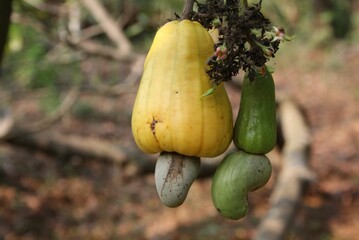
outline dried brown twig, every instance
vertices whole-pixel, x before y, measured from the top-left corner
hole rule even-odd
[[[0,140],[5,139],[5,140],[12,139],[20,137],[24,137],[24,134],[28,135],[38,133],[43,131],[51,127],[66,115],[74,105],[77,101],[79,94],[79,87],[73,87],[67,94],[64,98],[60,106],[48,117],[40,121],[33,124],[25,130],[17,125],[19,124],[14,121],[14,116],[8,114],[4,117],[11,118],[12,123],[10,128],[6,132],[6,133],[1,136]]]
[[[125,35],[114,19],[112,19],[110,15],[98,0],[81,0],[81,3],[88,9],[98,22],[99,24],[107,35],[116,45],[119,52],[124,55],[129,55],[132,49],[130,42]]]

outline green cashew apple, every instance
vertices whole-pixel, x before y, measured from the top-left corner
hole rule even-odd
[[[244,79],[239,110],[235,124],[233,134],[233,141],[237,148],[253,154],[265,154],[272,150],[276,143],[277,133],[276,113],[275,92],[274,82],[271,74],[266,67],[262,67],[262,71],[256,71],[252,80],[247,74]]]
[[[247,194],[265,185],[270,178],[272,169],[269,159],[264,155],[256,155],[247,153],[243,151],[237,151],[229,154],[225,157],[217,169],[214,175],[211,188],[212,199],[215,207],[220,214],[227,218],[237,220],[245,216],[248,210]]]

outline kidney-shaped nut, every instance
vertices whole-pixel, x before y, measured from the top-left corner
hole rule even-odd
[[[248,210],[247,194],[250,192],[263,187],[268,181],[271,175],[272,168],[269,159],[264,155],[260,155],[250,154],[243,151],[239,151],[228,154],[223,160],[217,169],[214,175],[211,189],[213,202],[218,212],[225,217],[228,218],[237,220],[245,216]]]
[[[185,156],[177,153],[171,152],[162,152],[159,157],[156,164],[155,173],[155,180],[157,192],[163,204],[169,207],[177,207],[181,205],[185,200],[190,187],[196,178],[199,172],[200,166],[200,157],[195,157]]]

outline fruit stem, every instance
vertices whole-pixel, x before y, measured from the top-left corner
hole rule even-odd
[[[184,7],[182,13],[182,19],[189,19],[189,21],[192,17],[193,13],[193,7],[195,0],[185,0]]]
[[[246,8],[248,7],[248,1],[246,0],[240,0],[240,6],[245,9]]]
[[[248,8],[248,1],[246,0],[240,0],[239,3],[239,10],[240,8],[239,14],[243,16],[246,8]]]

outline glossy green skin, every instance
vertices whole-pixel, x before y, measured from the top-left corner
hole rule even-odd
[[[264,155],[257,155],[251,154],[241,151],[231,153],[225,157],[217,169],[214,175],[211,188],[212,200],[218,212],[226,218],[237,220],[245,216],[248,210],[247,194],[250,192],[262,187],[267,183],[271,175],[272,168],[269,159]]]
[[[234,129],[233,137],[233,141],[237,148],[253,154],[265,154],[272,150],[276,143],[277,134],[276,123],[276,114],[275,91],[274,82],[270,72],[266,70],[264,76],[257,72],[253,80],[250,80],[247,75],[245,76],[242,89],[240,106]]]

